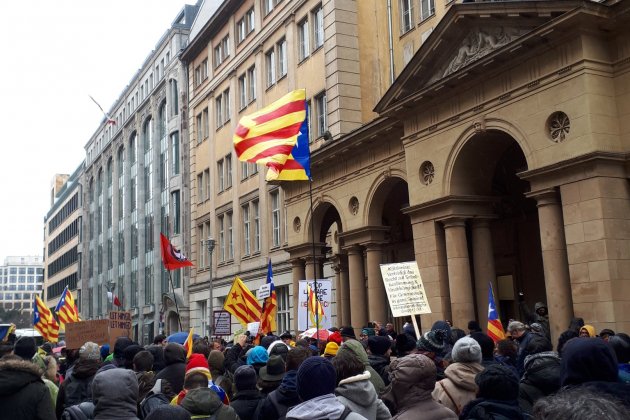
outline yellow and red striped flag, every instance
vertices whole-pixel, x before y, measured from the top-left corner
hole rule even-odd
[[[488,298],[489,302],[488,307],[488,317],[487,332],[489,337],[492,338],[495,343],[505,338],[505,333],[498,314],[494,298],[493,293],[492,283],[490,281],[489,285]]]
[[[315,294],[309,283],[307,281],[307,296],[308,302],[307,304],[311,319],[311,320],[318,330],[325,314],[321,303]]]
[[[276,330],[277,299],[275,288],[273,281],[273,277],[271,260],[269,258],[266,284],[270,284],[270,296],[264,299],[263,304],[261,318],[260,329],[259,333],[263,335]]]
[[[80,319],[77,308],[74,301],[72,294],[66,286],[60,298],[60,300],[55,308],[55,312],[59,319],[60,326],[64,326],[65,324],[80,321]]]
[[[192,353],[193,349],[193,328],[190,328],[189,334],[183,345],[183,346],[186,351],[186,357],[189,358]]]
[[[40,332],[45,341],[53,342],[54,343],[58,342],[59,329],[59,325],[52,315],[52,313],[38,295],[35,295],[35,299],[33,307],[33,324],[35,329]]]
[[[234,315],[241,324],[246,327],[248,323],[259,321],[261,316],[261,306],[255,297],[239,277],[236,277],[234,282],[226,298],[224,305],[224,309]]]
[[[299,89],[291,92],[264,108],[254,113],[242,117],[237,126],[233,137],[234,147],[239,160],[265,164],[270,170],[267,175],[267,179],[277,179],[292,154],[301,133],[306,129],[306,145],[308,149],[307,111],[306,106],[306,93],[304,89]],[[292,157],[289,166],[301,166],[297,157]],[[291,177],[288,171],[286,176]],[[286,168],[295,170],[296,168]]]

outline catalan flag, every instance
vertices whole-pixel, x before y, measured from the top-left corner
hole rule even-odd
[[[190,328],[189,334],[183,345],[184,348],[186,352],[186,357],[189,358],[192,353],[193,349],[193,336],[194,336],[193,332],[193,328]]]
[[[272,174],[268,174],[268,178],[281,173],[285,164],[292,154],[300,135],[307,126],[306,93],[304,89],[300,89],[291,92],[264,108],[252,114],[242,117],[237,126],[233,137],[234,147],[239,160],[264,164],[270,168]],[[299,164],[294,155],[292,160]],[[308,138],[308,132],[306,128],[306,135]]]
[[[77,308],[74,301],[72,294],[66,286],[61,296],[60,300],[54,310],[57,315],[59,319],[59,323],[63,326],[65,324],[80,321],[80,319]]]
[[[277,173],[278,168],[274,167],[269,168],[266,175],[266,180],[271,181],[275,180],[284,181],[311,180],[310,163],[309,133],[307,120],[305,120],[300,130],[296,144],[286,162],[279,169]]]
[[[308,311],[310,315],[311,321],[316,328],[320,328],[321,322],[324,316],[324,311],[321,303],[315,294],[309,283],[307,281],[307,305]]]
[[[273,280],[273,277],[271,260],[269,259],[266,283],[270,285],[270,296],[264,299],[263,303],[260,328],[260,334],[266,335],[269,332],[274,332],[276,328],[277,301],[277,297]]]
[[[226,298],[224,305],[224,309],[234,315],[245,328],[248,323],[259,321],[261,314],[261,306],[255,297],[239,277],[236,277],[234,282]]]
[[[495,343],[505,338],[505,333],[503,327],[499,318],[494,298],[493,292],[492,283],[489,283],[488,296],[489,303],[488,306],[488,319],[487,330],[488,336],[492,338]]]
[[[52,315],[52,313],[38,295],[35,295],[35,299],[33,307],[33,324],[35,329],[40,332],[45,341],[53,342],[53,343],[58,341],[59,329],[59,325]]]

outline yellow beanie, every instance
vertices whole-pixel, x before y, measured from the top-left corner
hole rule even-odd
[[[325,348],[324,356],[336,356],[339,346],[337,343],[333,342],[328,342]]]

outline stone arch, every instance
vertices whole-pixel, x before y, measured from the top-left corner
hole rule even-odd
[[[339,233],[343,232],[343,222],[339,205],[333,197],[326,195],[314,201],[312,214],[310,208],[307,213],[306,220],[304,224],[305,229],[302,233],[304,242],[311,242],[312,238],[313,226],[315,233],[315,242],[325,243],[326,233],[333,223],[337,222]]]
[[[397,169],[391,169],[391,170],[378,176],[376,180],[372,184],[366,196],[366,201],[364,205],[364,224],[371,226],[378,226],[382,225],[382,214],[385,203],[391,191],[391,189],[402,182],[406,186],[407,184],[406,173]],[[406,205],[409,205],[408,192]]]

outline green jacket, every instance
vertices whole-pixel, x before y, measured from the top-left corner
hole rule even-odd
[[[342,344],[337,353],[345,351],[350,351],[355,354],[364,365],[366,370],[366,371],[370,372],[370,381],[373,385],[378,395],[380,395],[384,391],[386,387],[384,382],[380,375],[370,366],[367,353],[360,342],[356,340],[350,339]]]

